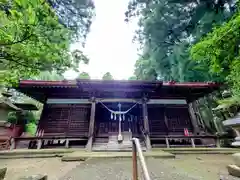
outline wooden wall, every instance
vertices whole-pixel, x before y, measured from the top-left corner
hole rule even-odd
[[[164,106],[149,106],[148,104],[148,114],[150,130],[150,135],[166,135],[170,134],[183,135],[184,133],[184,128],[187,128],[192,133],[193,129],[187,105],[185,106],[170,106],[172,105]]]
[[[58,133],[71,136],[87,136],[88,134],[89,127],[90,111],[90,105],[88,104],[46,104],[43,109],[42,116],[38,125],[40,129],[44,129],[44,133],[45,135],[49,133]]]
[[[91,108],[90,104],[46,104],[43,109],[42,116],[39,123],[39,128],[44,130],[45,135],[49,133],[55,133],[72,136],[87,136],[89,131],[90,109]],[[176,106],[170,105],[164,106],[148,105],[148,115],[150,131],[150,135],[162,135],[173,134],[184,135],[184,128],[187,128],[191,133],[193,129],[189,114],[187,105],[180,106]],[[95,132],[99,135],[106,135],[110,132],[118,133],[118,120],[112,120],[109,112],[106,108],[97,106],[95,120]],[[139,126],[143,124],[142,109],[140,104],[137,108],[136,106],[133,111],[129,112],[125,117],[125,121],[122,121],[122,131],[128,131],[130,127],[134,135],[139,133]],[[129,116],[132,115],[132,118]]]

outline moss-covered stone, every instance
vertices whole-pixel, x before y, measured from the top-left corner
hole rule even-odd
[[[0,171],[0,180],[3,180],[4,179],[6,174],[7,168],[1,168]]]

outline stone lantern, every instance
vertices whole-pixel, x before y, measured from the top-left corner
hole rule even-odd
[[[223,121],[224,126],[227,126],[233,128],[233,131],[234,129],[236,135],[235,142],[232,143],[232,145],[236,147],[240,147],[240,113],[238,113],[235,117],[227,120]]]
[[[240,113],[238,113],[235,117],[227,120],[223,121],[223,124],[226,126],[232,127],[236,134],[235,142],[232,143],[232,145],[236,147],[240,147]],[[229,174],[236,177],[240,177],[240,153],[237,153],[233,155],[233,159],[235,163],[236,164],[229,165],[227,166]]]

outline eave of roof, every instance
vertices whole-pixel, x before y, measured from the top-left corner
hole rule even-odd
[[[219,87],[222,85],[217,83],[211,82],[186,82],[182,83],[174,82],[169,82],[153,81],[149,81],[129,80],[70,80],[56,81],[52,81],[32,80],[21,80],[19,84],[20,88],[21,86],[36,87],[78,87],[78,85],[83,84],[101,84],[105,85],[107,84],[112,85],[110,84],[130,85],[162,85],[168,87],[168,86],[173,87]]]
[[[14,103],[15,106],[23,110],[36,110],[37,111],[38,110],[37,106],[33,104],[23,103]]]
[[[188,100],[191,101],[214,91],[220,88],[221,84],[214,83],[200,82],[190,82],[180,83],[172,82],[150,81],[144,81],[128,80],[130,81],[122,80],[78,80],[50,81],[28,80],[21,80],[18,87],[16,87],[17,90],[41,102],[44,102],[45,95],[52,92],[56,94],[64,92],[69,93],[74,96],[81,96],[87,97],[86,92],[89,92],[89,96],[93,92],[97,92],[98,96],[102,96],[98,94],[98,92],[102,93],[109,92],[109,99],[112,93],[128,93],[130,98],[138,97],[145,93],[153,95],[154,97],[161,96],[169,96],[169,94],[173,94],[173,97],[180,97],[188,97]],[[117,97],[117,94],[113,95]]]
[[[22,109],[18,107],[14,104],[7,100],[1,99],[0,100],[0,108],[2,108],[14,111],[19,111]]]

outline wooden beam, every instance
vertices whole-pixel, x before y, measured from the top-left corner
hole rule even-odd
[[[148,116],[147,103],[145,99],[144,99],[142,103],[143,117],[144,123],[144,127],[146,134],[146,142],[147,150],[151,150],[151,144],[149,134],[149,123]]]
[[[146,103],[149,104],[171,104],[178,105],[176,104],[183,105],[187,104],[187,103],[185,99],[148,99],[150,100]]]
[[[93,135],[94,137],[94,132],[95,116],[96,106],[96,102],[95,98],[92,98],[91,110],[90,119],[89,127],[88,142],[86,148],[89,151],[93,150],[92,149],[93,137],[94,139]]]
[[[123,98],[108,98],[104,99],[103,97],[103,99],[99,98],[95,100],[98,102],[124,102],[128,103],[126,102],[133,103],[141,103],[141,100],[139,99]]]

